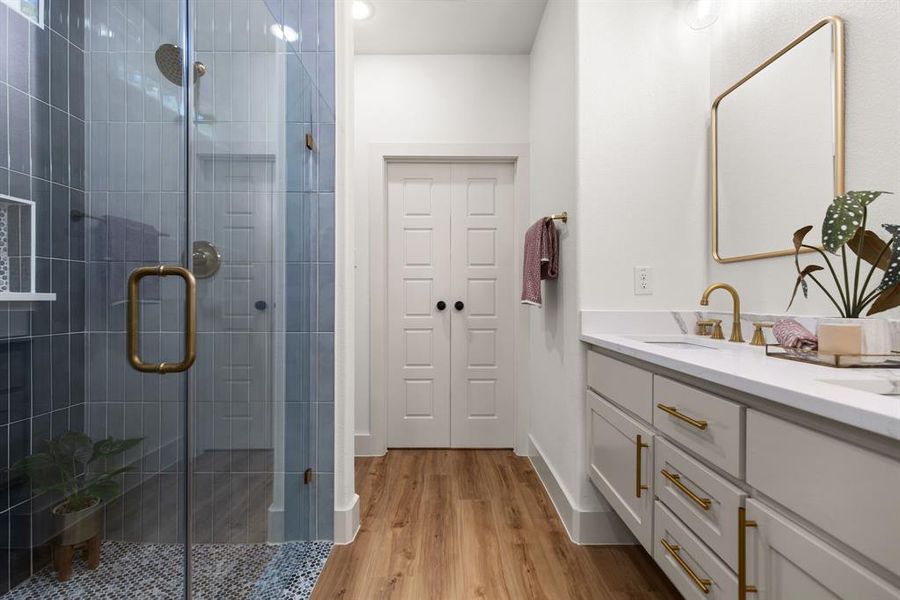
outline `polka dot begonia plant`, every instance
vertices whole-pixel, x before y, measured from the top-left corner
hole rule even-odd
[[[802,289],[805,298],[808,294],[807,279],[813,282],[832,302],[842,317],[851,318],[874,314],[900,306],[900,225],[884,224],[883,228],[892,236],[887,243],[873,231],[866,229],[869,205],[878,198],[891,192],[877,191],[852,191],[834,198],[827,210],[822,226],[822,246],[818,247],[804,242],[806,235],[814,228],[809,224],[794,233],[795,261],[797,276],[789,307],[793,302],[798,289]],[[803,249],[815,252],[824,260],[834,283],[835,290],[830,291],[814,273],[826,268],[815,264],[801,266],[800,254]],[[827,254],[840,254],[842,273],[838,273]],[[875,273],[879,269],[885,272],[874,289],[868,290]],[[848,249],[857,256],[855,260],[848,260]]]

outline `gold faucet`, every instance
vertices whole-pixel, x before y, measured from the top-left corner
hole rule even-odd
[[[700,302],[700,306],[708,306],[709,302],[709,296],[715,289],[723,289],[731,294],[733,301],[733,321],[731,333],[729,340],[731,342],[744,342],[741,325],[740,304],[740,299],[738,293],[734,287],[725,283],[716,283],[711,285],[703,292]]]

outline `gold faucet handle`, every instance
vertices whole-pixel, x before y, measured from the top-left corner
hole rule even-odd
[[[711,336],[711,339],[721,340],[725,339],[721,324],[723,320],[719,319],[713,319],[713,328]]]
[[[765,346],[767,342],[763,330],[765,328],[772,328],[775,323],[769,322],[753,322],[752,324],[755,329],[750,344],[756,346]]]
[[[700,319],[696,321],[696,331],[697,335],[704,336],[709,336],[711,333],[709,328],[714,325],[714,321],[706,319]]]

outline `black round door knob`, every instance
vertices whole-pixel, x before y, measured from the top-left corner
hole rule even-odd
[[[267,304],[264,300],[259,300],[255,302],[254,306],[257,310],[262,311],[266,309],[267,308]]]
[[[445,310],[446,306],[447,306],[445,301],[441,300],[436,303],[436,307],[438,311],[442,311]]]
[[[454,305],[454,308],[458,311],[459,311],[463,310],[465,305],[462,301],[456,301]]]

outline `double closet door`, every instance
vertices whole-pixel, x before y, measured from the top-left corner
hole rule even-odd
[[[513,265],[514,165],[498,163],[389,163],[387,167],[388,255],[388,447],[435,447],[506,448],[514,446],[514,270]]]

